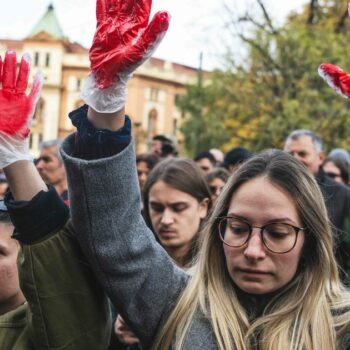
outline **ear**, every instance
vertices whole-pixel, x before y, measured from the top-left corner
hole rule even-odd
[[[207,215],[208,214],[209,198],[206,198],[199,202],[199,213],[200,219],[204,219]]]
[[[322,165],[323,161],[324,163],[325,157],[326,159],[325,153],[326,152],[322,151],[319,153],[319,157]]]

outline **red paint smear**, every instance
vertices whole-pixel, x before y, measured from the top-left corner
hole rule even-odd
[[[136,6],[135,10],[131,12],[131,8],[135,6],[133,0],[126,0],[122,1],[112,0],[108,2],[104,0],[97,0],[96,13],[98,25],[90,52],[91,70],[95,73],[95,77],[99,88],[103,89],[111,86],[116,76],[121,73],[130,73],[147,58],[150,53],[160,41],[163,37],[169,26],[170,17],[167,12],[158,12],[154,17],[151,23],[148,25],[152,0],[145,1],[142,6]]]
[[[326,76],[331,79],[333,84],[334,84],[335,88],[339,89],[342,93],[348,97],[350,97],[350,75],[337,66],[330,64],[322,64],[320,67]]]

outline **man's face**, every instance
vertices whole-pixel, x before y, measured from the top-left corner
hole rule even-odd
[[[324,159],[324,155],[323,152],[318,153],[314,145],[311,137],[307,136],[301,136],[295,140],[291,139],[287,140],[285,144],[284,150],[289,153],[295,158],[305,165],[312,173],[314,176],[318,173]]]
[[[24,301],[24,298],[20,289],[17,267],[17,257],[19,249],[19,244],[13,239],[11,237],[13,230],[13,225],[1,222],[0,223],[0,315],[14,309]]]
[[[36,166],[40,174],[44,181],[48,184],[54,185],[58,184],[65,179],[65,171],[64,166],[57,156],[57,146],[53,146],[45,148],[41,151],[40,156],[36,164]]]
[[[152,143],[151,148],[151,152],[158,155],[159,156],[161,156],[162,152],[162,147],[163,143],[159,140],[153,140]]]
[[[206,175],[211,172],[214,168],[213,164],[211,162],[208,158],[203,158],[197,161],[196,162],[201,169],[203,174]]]

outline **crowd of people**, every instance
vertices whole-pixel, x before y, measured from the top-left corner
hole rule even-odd
[[[30,121],[39,96],[43,78],[36,76],[30,95],[25,94],[30,72],[29,56],[23,56],[18,72],[16,54],[9,50],[0,65],[0,188],[4,200],[0,202],[0,350],[137,350],[141,349],[172,350],[345,350],[350,349],[350,156],[346,149],[334,149],[327,153],[321,138],[311,130],[291,130],[281,150],[262,150],[256,154],[242,147],[234,148],[225,154],[219,149],[203,150],[191,159],[180,156],[175,143],[163,134],[153,138],[149,153],[135,155],[130,119],[125,113],[127,82],[133,71],[149,57],[164,36],[169,26],[169,14],[160,11],[149,24],[151,1],[139,1],[97,0],[97,29],[90,52],[91,70],[82,92],[85,104],[68,115],[77,131],[62,141],[55,140],[42,143],[39,157],[33,162],[28,149]]]

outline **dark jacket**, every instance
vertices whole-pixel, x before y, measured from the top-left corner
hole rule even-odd
[[[21,242],[21,248],[18,258],[18,266],[21,288],[26,298],[27,303],[12,311],[0,316],[0,350],[104,350],[108,347],[111,325],[109,307],[106,296],[93,274],[72,233],[72,226],[67,220],[68,216],[60,215],[60,208],[67,209],[52,188],[49,192],[41,192],[30,202],[15,202],[9,198],[7,202],[10,213],[17,230],[16,236]]]
[[[326,176],[324,172],[321,169],[316,178],[324,197],[329,217],[332,227],[335,239],[335,253],[339,267],[340,267],[342,279],[346,282],[349,280],[348,274],[350,273],[350,195],[350,188],[336,182],[332,179]]]

